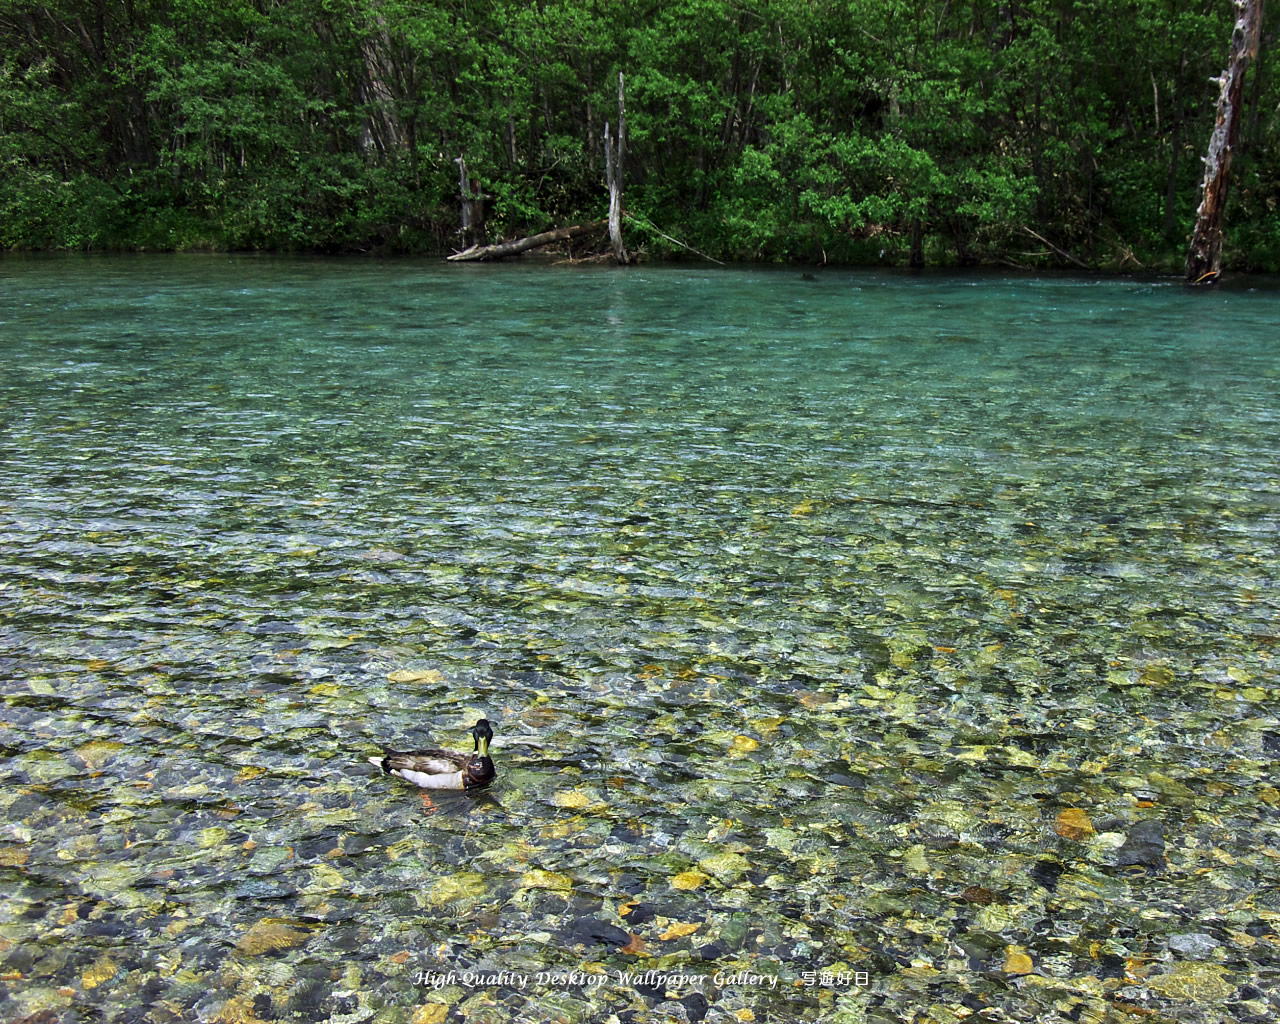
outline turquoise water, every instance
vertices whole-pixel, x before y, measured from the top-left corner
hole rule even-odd
[[[1121,1002],[1189,1021],[1264,1014],[1280,941],[1276,547],[1280,534],[1280,291],[1189,292],[1173,283],[1116,279],[933,276],[671,266],[633,270],[160,255],[0,263],[1,763],[0,1017],[98,1012],[104,1020],[745,1020],[955,1020],[988,1006],[1073,1021]],[[482,795],[420,794],[364,763],[379,747],[462,746],[480,715],[494,722],[498,781]],[[1140,845],[1141,822],[1156,821],[1163,848]]]

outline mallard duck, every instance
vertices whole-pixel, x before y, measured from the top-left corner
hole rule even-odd
[[[381,768],[384,773],[396,776],[424,789],[473,790],[488,786],[496,776],[494,765],[487,752],[494,733],[487,719],[479,719],[471,731],[475,745],[473,753],[467,754],[438,749],[429,749],[407,752],[385,751],[381,757],[369,757],[369,762]]]

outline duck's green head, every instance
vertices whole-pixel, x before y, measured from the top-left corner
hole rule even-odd
[[[471,731],[475,745],[475,750],[480,757],[487,757],[489,745],[493,737],[493,731],[487,719],[479,719]]]

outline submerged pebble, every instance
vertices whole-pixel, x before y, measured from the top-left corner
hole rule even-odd
[[[1170,936],[1168,943],[1170,950],[1194,959],[1203,959],[1212,955],[1222,944],[1208,934],[1200,933],[1187,933]]]

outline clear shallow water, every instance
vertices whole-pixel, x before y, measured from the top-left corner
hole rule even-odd
[[[2,1016],[91,1013],[108,1020],[674,1020],[904,1020],[994,1006],[1035,1020],[1076,1019],[1125,1003],[1185,1021],[1265,1014],[1277,956],[1280,795],[1274,787],[1280,369],[1277,292],[1188,293],[1177,285],[1123,280],[939,277],[662,267],[631,271],[171,256],[1,263],[0,668],[4,695],[0,937]],[[495,722],[499,781],[482,797],[439,795],[433,805],[363,763],[380,746],[462,745],[480,714]],[[1163,847],[1140,843],[1142,821],[1156,821]],[[539,979],[553,970],[589,972],[595,981]]]

